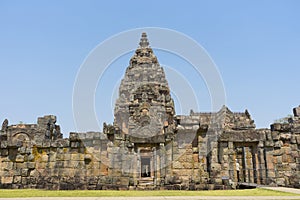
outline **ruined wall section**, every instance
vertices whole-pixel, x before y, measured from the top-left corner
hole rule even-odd
[[[169,181],[173,184],[180,184],[182,187],[192,189],[207,189],[207,185],[208,174],[206,170],[205,153],[205,142],[203,138],[202,132],[200,130],[200,118],[196,115],[184,116],[176,116],[175,120],[177,121],[177,133],[174,139],[173,144],[174,153],[173,151],[172,174],[173,180]]]
[[[212,146],[208,136],[210,124],[201,124],[202,116],[208,114],[184,116],[175,116],[177,127],[175,138],[166,138],[165,145],[153,145],[156,149],[155,174],[154,186],[172,189],[217,189],[225,186],[227,181],[253,183],[278,186],[299,187],[300,161],[299,151],[300,143],[300,127],[299,108],[295,108],[293,116],[283,123],[275,123],[271,125],[271,129],[256,129],[252,127],[245,129],[227,128],[225,123],[222,134],[218,138],[217,145]],[[55,189],[136,189],[140,183],[140,161],[139,153],[128,140],[108,140],[109,136],[99,132],[77,133],[70,133],[69,138],[60,138],[58,133],[56,139],[47,137],[48,125],[32,124],[9,125],[5,122],[0,133],[0,188],[32,188]],[[227,116],[232,118],[226,121],[233,123],[236,116],[245,117],[245,114],[231,114]],[[236,159],[240,164],[240,180],[238,180],[236,165]],[[168,166],[166,171],[163,170],[163,163]],[[246,118],[243,123],[252,121]],[[54,122],[55,128],[59,127]],[[49,119],[53,116],[45,116]],[[208,151],[210,145],[212,150]]]
[[[58,137],[58,132],[56,138],[48,138],[47,131],[47,123],[42,126],[39,124],[30,125],[16,125],[8,126],[8,124],[3,127],[0,136],[0,188],[31,188],[54,189],[100,189],[106,185],[108,186],[112,184],[112,180],[108,176],[108,168],[105,161],[108,162],[107,147],[108,140],[104,134],[98,132],[78,133],[70,133],[69,138],[63,139]],[[39,118],[39,123],[45,119],[53,118],[53,116],[46,116],[43,118]]]
[[[108,183],[112,185],[105,185],[105,189],[125,189],[134,188],[137,186],[140,173],[139,172],[138,156],[130,142],[125,140],[114,140],[113,142],[109,141],[107,145],[107,162],[108,174],[107,174],[109,181]]]
[[[268,182],[267,177],[268,177],[266,165],[265,145],[272,142],[271,138],[268,139],[268,135],[270,135],[270,129],[250,129],[248,130],[242,130],[238,131],[234,130],[229,130],[225,131],[219,139],[218,158],[218,162],[221,163],[221,168],[219,177],[224,179],[228,179],[234,182],[242,182],[260,184],[264,185]],[[239,163],[239,170],[237,168],[236,163]],[[238,177],[237,171],[239,171],[239,175]]]
[[[218,148],[216,149],[218,156],[218,162],[221,166],[217,175],[219,182],[221,177],[223,179],[228,179],[234,182],[239,182],[252,183],[266,185],[293,187],[300,187],[299,181],[300,181],[300,159],[299,151],[300,147],[299,143],[300,137],[300,119],[299,121],[300,107],[294,109],[294,116],[281,123],[275,123],[271,125],[271,129],[255,129],[254,126],[249,126],[249,122],[251,122],[251,118],[242,121],[241,118],[247,116],[248,114],[243,115],[242,113],[232,114],[231,120],[228,121],[234,122],[236,115],[240,116],[239,121],[238,121],[243,127],[233,127],[233,123],[225,129],[218,141]],[[238,162],[239,164],[239,177],[236,164]],[[210,173],[211,180],[214,176]],[[244,126],[247,121],[246,128]]]
[[[236,177],[235,167],[236,159],[236,153],[235,151],[238,146],[243,146],[244,143],[251,142],[251,146],[257,146],[258,142],[264,138],[260,133],[261,131],[255,129],[255,125],[248,111],[242,112],[233,112],[224,106],[218,112],[212,113],[196,113],[191,111],[190,118],[198,119],[198,123],[199,125],[197,141],[199,146],[199,152],[198,157],[203,169],[208,175],[205,179],[210,187],[215,189],[222,188],[226,181],[230,188],[231,187],[228,182],[238,181]]]
[[[274,183],[279,186],[284,186],[295,187],[300,188],[300,106],[293,109],[294,113],[294,116],[289,118],[286,122],[280,123],[275,123],[271,125],[271,135],[273,142],[270,146],[272,145],[273,151],[269,152],[267,163],[273,164],[274,174],[272,174],[275,178],[271,180]]]

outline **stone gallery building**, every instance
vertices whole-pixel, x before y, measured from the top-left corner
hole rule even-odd
[[[103,124],[103,132],[70,133],[68,138],[63,138],[55,116],[49,115],[38,118],[37,124],[27,124],[9,125],[8,120],[4,120],[0,134],[0,188],[24,188],[67,189],[188,189],[195,190],[233,188],[237,185],[266,185],[296,187],[300,188],[300,106],[293,110],[294,116],[283,122],[272,124],[270,129],[257,129],[248,111],[237,113],[231,111],[225,106],[215,113],[200,113],[191,111],[190,115],[175,115],[175,107],[164,71],[150,47],[146,34],[143,32],[139,45],[130,61],[119,89],[119,96],[115,104],[113,125]]]

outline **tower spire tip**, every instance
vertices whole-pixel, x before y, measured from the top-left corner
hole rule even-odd
[[[149,47],[149,42],[148,41],[147,34],[144,32],[143,32],[141,37],[140,42],[139,44],[141,48],[145,48]]]

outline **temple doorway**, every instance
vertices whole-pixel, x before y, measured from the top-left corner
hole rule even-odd
[[[155,172],[156,166],[155,147],[151,146],[148,145],[150,144],[139,144],[139,147],[137,147],[137,151],[139,155],[138,164],[137,166],[139,179],[138,182],[138,187],[145,189],[146,188],[153,188],[154,186],[156,175],[156,170]]]
[[[151,168],[150,161],[150,157],[142,157],[141,160],[141,177],[143,178],[147,177],[151,177]]]
[[[257,168],[258,159],[257,154],[257,144],[255,143],[236,143],[235,146],[236,146],[235,150],[236,156],[235,162],[236,166],[236,175],[237,182],[257,183],[258,174],[257,173],[258,169]]]

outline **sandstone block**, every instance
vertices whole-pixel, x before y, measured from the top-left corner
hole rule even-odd
[[[64,155],[64,161],[70,161],[71,159],[71,154],[67,153],[65,154]]]
[[[277,178],[276,180],[276,184],[279,186],[285,186],[285,178]]]
[[[280,136],[278,131],[272,131],[272,134],[271,132],[273,140],[277,141],[278,139],[279,141]]]
[[[21,172],[21,176],[23,177],[27,177],[28,175],[28,169],[22,169]]]
[[[290,155],[291,153],[291,148],[287,146],[288,147],[284,147],[281,149],[284,149],[285,153],[285,154]]]
[[[282,149],[276,149],[278,150],[274,150],[273,153],[274,156],[280,156],[284,154],[286,152]]]
[[[300,152],[296,150],[291,152],[291,157],[297,159],[295,158],[299,158],[300,156]]]
[[[298,144],[300,144],[300,135],[296,136],[297,145]]]
[[[8,143],[6,142],[8,141],[1,141],[0,143],[0,147],[4,149],[7,148]]]
[[[56,162],[48,162],[47,167],[51,169],[54,169],[56,165]]]
[[[63,161],[64,159],[64,154],[62,153],[57,153],[56,156],[55,160],[58,161]]]
[[[49,155],[48,161],[51,162],[55,162],[56,160],[56,153],[52,153],[54,154]]]
[[[102,164],[100,164],[100,174],[103,175],[107,175],[108,173],[108,167],[106,165]]]
[[[186,158],[185,162],[190,163],[194,162],[193,161],[193,156],[198,154],[189,154],[191,155],[187,155]]]
[[[268,173],[268,177],[273,178],[275,178],[275,174],[274,170],[269,170]]]
[[[272,141],[265,141],[265,146],[268,147],[273,147],[274,146],[274,142]],[[279,142],[278,144],[280,144]],[[281,141],[280,140],[280,142],[281,142]]]
[[[294,107],[293,112],[295,117],[299,117],[300,115],[300,106],[295,108]]]
[[[70,141],[75,141],[79,140],[79,136],[78,133],[72,132],[69,134],[69,137]]]
[[[274,147],[279,148],[283,146],[283,142],[281,141],[277,141],[274,143]]]
[[[17,163],[21,163],[24,162],[24,156],[20,155],[17,155],[16,160]]]
[[[78,155],[79,159],[78,157],[79,161],[84,161],[85,159],[85,154],[82,153]]]
[[[21,169],[15,169],[14,171],[13,169],[13,174],[16,176],[21,176]]]
[[[1,177],[1,183],[4,184],[9,184],[13,183],[13,177]]]
[[[295,163],[289,163],[290,166],[292,170],[297,170],[297,164]]]
[[[173,168],[176,169],[183,169],[184,168],[182,163],[178,161],[174,161],[176,162],[173,162]]]
[[[212,163],[211,166],[212,170],[217,171],[221,171],[221,165],[218,163]]]
[[[22,177],[20,176],[14,176],[13,179],[13,183],[21,183]]]
[[[129,178],[127,177],[121,177],[120,180],[120,185],[127,186],[129,185]]]
[[[291,135],[291,144],[297,144],[296,136],[295,135]]]
[[[86,172],[86,176],[90,177],[93,176],[97,176],[98,175],[98,171],[93,169],[87,169]]]
[[[193,168],[193,164],[188,162],[185,162],[181,165],[183,165],[183,168],[188,169],[192,169]]]
[[[33,154],[29,154],[31,155],[28,155],[27,160],[31,162],[34,161],[35,158]]]
[[[26,168],[27,167],[26,163],[22,162],[18,162],[20,163],[16,163],[16,168],[19,169]]]
[[[197,154],[193,154],[193,162],[198,163],[199,161],[199,156]]]
[[[49,148],[51,145],[50,141],[43,141],[43,147],[45,148]]]
[[[71,159],[73,161],[79,161],[80,159],[80,155],[78,154],[71,154],[70,160]]]
[[[1,156],[7,156],[8,154],[8,149],[1,149],[0,152]]]
[[[9,171],[13,169],[13,162],[2,162],[2,166],[4,170]]]
[[[290,147],[291,151],[298,151],[298,145],[296,144],[290,144]]]
[[[45,169],[46,167],[46,163],[44,162],[37,162],[36,164],[36,168],[39,169]]]
[[[41,162],[48,162],[48,155],[44,154],[41,156]]]
[[[26,177],[22,177],[21,182],[25,187],[28,183],[28,178]]]
[[[275,162],[273,163],[279,163],[280,165],[283,161],[282,156],[277,156],[276,162],[274,159]]]

